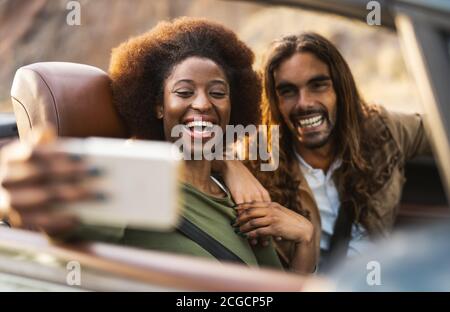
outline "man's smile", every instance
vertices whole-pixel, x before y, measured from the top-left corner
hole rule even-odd
[[[297,119],[296,122],[296,126],[298,131],[304,132],[315,131],[326,121],[326,117],[324,114],[320,113],[321,114],[315,114],[303,116],[302,117]]]

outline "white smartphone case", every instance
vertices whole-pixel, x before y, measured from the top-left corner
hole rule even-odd
[[[174,145],[167,142],[97,138],[89,138],[85,139],[62,139],[58,144],[58,149],[65,152],[83,157],[89,165],[99,169],[101,174],[97,177],[86,178],[86,185],[90,190],[106,195],[104,200],[89,200],[65,204],[61,207],[56,207],[62,212],[76,215],[86,224],[146,229],[167,230],[176,226],[180,215],[178,179],[182,169],[182,159],[180,153]]]

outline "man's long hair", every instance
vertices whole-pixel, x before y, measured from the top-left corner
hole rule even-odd
[[[348,196],[340,199],[354,201],[353,205],[357,219],[370,195],[367,178],[373,170],[366,160],[362,138],[364,131],[363,121],[371,109],[363,100],[359,94],[353,76],[347,63],[333,44],[322,36],[314,33],[304,33],[300,35],[285,36],[273,43],[266,57],[263,76],[265,93],[262,105],[262,120],[264,125],[280,125],[279,168],[275,172],[265,173],[255,173],[272,196],[272,201],[277,201],[294,210],[304,212],[300,204],[298,175],[294,174],[294,166],[298,166],[298,162],[295,158],[293,140],[292,136],[280,113],[274,77],[274,71],[285,61],[296,53],[311,53],[328,66],[336,95],[337,101],[337,120],[332,139],[336,141],[336,156],[342,159],[341,173],[338,186],[341,195],[344,190]]]

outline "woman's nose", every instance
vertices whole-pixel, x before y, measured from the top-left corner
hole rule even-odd
[[[205,92],[199,92],[198,94],[193,101],[191,107],[192,105],[192,108],[202,112],[210,110],[212,108],[212,104],[208,96]]]

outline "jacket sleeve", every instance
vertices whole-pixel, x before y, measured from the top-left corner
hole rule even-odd
[[[410,114],[395,112],[386,112],[386,117],[385,119],[390,130],[402,151],[407,161],[417,156],[428,155],[432,155],[431,146],[424,129],[423,118],[420,114]]]

